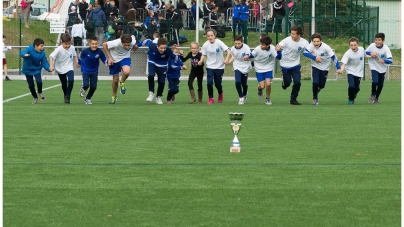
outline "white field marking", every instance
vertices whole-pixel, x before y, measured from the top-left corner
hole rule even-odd
[[[3,103],[9,102],[23,97],[31,95],[31,93],[27,93],[25,94],[11,98],[3,101]],[[51,89],[62,85],[60,84],[59,84],[43,89],[43,91]]]

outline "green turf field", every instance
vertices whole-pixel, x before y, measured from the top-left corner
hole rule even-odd
[[[91,106],[86,106],[78,95],[81,82],[76,80],[70,105],[64,104],[60,86],[46,91],[47,100],[36,105],[31,104],[32,98],[28,96],[3,104],[3,226],[177,226],[308,226],[312,227],[345,226],[365,227],[400,226],[401,174],[400,146],[401,132],[400,122],[401,116],[401,81],[387,81],[378,105],[366,103],[370,93],[370,81],[362,81],[361,90],[354,105],[347,105],[347,81],[329,81],[326,88],[319,95],[319,106],[311,106],[311,82],[304,79],[298,100],[303,106],[292,106],[288,104],[291,88],[283,92],[279,80],[273,83],[272,107],[257,98],[255,81],[250,81],[250,95],[245,106],[237,106],[238,100],[233,81],[224,81],[225,100],[223,104],[206,105],[206,82],[204,82],[204,103],[190,105],[186,81],[181,81],[179,93],[172,105],[159,105],[145,102],[147,91],[147,81],[127,81],[127,94],[119,96],[117,105],[108,105],[111,94],[110,81],[100,81]],[[230,153],[229,148],[233,137],[227,112],[245,112],[240,133],[241,153]],[[3,83],[3,100],[30,92],[25,81],[12,81]],[[58,81],[44,81],[44,88],[58,84]]]

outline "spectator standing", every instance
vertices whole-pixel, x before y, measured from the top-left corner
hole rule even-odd
[[[87,10],[89,6],[89,4],[85,1],[87,0],[82,0],[79,5],[78,8],[79,6],[79,14],[82,20],[85,21],[87,18]]]
[[[23,5],[22,3],[21,5],[22,11],[21,11],[25,25],[26,28],[29,28],[29,24],[30,12],[31,4],[35,1],[31,0],[22,0]]]
[[[125,17],[126,14],[129,8],[132,4],[131,4],[130,0],[120,0],[119,3],[119,13],[118,11],[119,16],[124,17]]]
[[[95,9],[92,10],[88,16],[89,19],[93,20],[95,29],[95,36],[98,37],[98,43],[99,45],[103,43],[104,35],[104,30],[106,26],[106,18],[104,13],[102,10],[100,5],[96,5]]]
[[[281,32],[282,30],[282,22],[283,18],[285,15],[285,9],[286,5],[284,1],[282,0],[274,0],[273,7],[273,15],[271,19],[273,20],[273,31],[271,32]]]

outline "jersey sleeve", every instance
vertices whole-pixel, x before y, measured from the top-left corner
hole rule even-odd
[[[58,55],[62,47],[63,46],[60,46],[56,48],[49,56],[50,58],[55,59]]]
[[[227,51],[229,48],[224,42],[220,41],[219,44],[223,51]]]
[[[349,50],[346,52],[345,53],[342,58],[341,61],[343,64],[347,64],[349,59]]]
[[[205,46],[206,42],[202,47],[201,49],[201,53],[204,57],[205,56],[207,55],[206,44]]]
[[[108,49],[114,48],[118,47],[121,42],[121,39],[115,39],[117,40],[108,41],[107,43]]]

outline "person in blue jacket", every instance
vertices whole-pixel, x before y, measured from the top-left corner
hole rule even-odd
[[[179,83],[180,83],[179,79],[181,75],[180,74],[181,69],[186,70],[186,67],[180,59],[176,60],[171,58],[168,61],[168,66],[167,75],[168,85],[167,104],[171,104],[172,103],[170,102],[175,100],[175,96],[179,91]],[[174,54],[178,56],[180,52],[175,45],[171,47],[171,48]]]
[[[108,67],[108,62],[106,57],[104,53],[98,46],[98,42],[97,37],[93,36],[90,39],[89,46],[91,47],[82,50],[82,52],[80,53],[78,62],[80,66],[82,72],[83,82],[82,88],[80,90],[80,97],[84,97],[86,92],[89,87],[90,89],[84,101],[86,105],[92,105],[91,99],[97,87],[98,75],[98,71],[100,60]]]
[[[247,35],[247,27],[249,16],[249,10],[245,0],[241,0],[240,9],[240,21],[242,33],[245,38]],[[240,35],[240,32],[239,33]]]
[[[50,72],[54,70],[54,67],[51,67],[46,57],[46,54],[44,50],[44,41],[38,37],[29,47],[24,50],[20,52],[20,57],[23,57],[23,62],[22,73],[25,74],[29,89],[33,97],[32,104],[38,104],[38,95],[43,102],[46,99],[42,91],[42,83],[41,72],[42,68]],[[34,76],[37,86],[38,90],[38,94],[36,93],[34,81]]]
[[[148,46],[149,50],[148,51],[148,74],[149,96],[145,101],[152,102],[154,98],[154,77],[157,73],[158,80],[158,84],[156,100],[155,99],[156,104],[163,104],[162,100],[162,96],[164,89],[166,77],[167,66],[169,58],[173,58],[176,62],[179,59],[177,55],[174,54],[170,47],[167,47],[168,41],[164,38],[159,38],[156,45],[152,40],[148,39],[137,43],[133,50],[135,50],[139,47],[144,46]]]
[[[97,38],[98,36],[98,42],[101,46],[102,45],[104,37],[104,31],[106,27],[106,18],[105,14],[102,10],[100,5],[96,5],[95,8],[96,9],[91,10],[87,18],[93,20],[94,28],[95,26],[95,32],[94,34]]]
[[[239,1],[240,0],[235,0],[234,3],[232,19],[233,23],[233,38],[235,37],[236,33],[236,28],[238,32],[237,34],[240,35],[241,33],[242,26],[240,18],[241,8]]]

